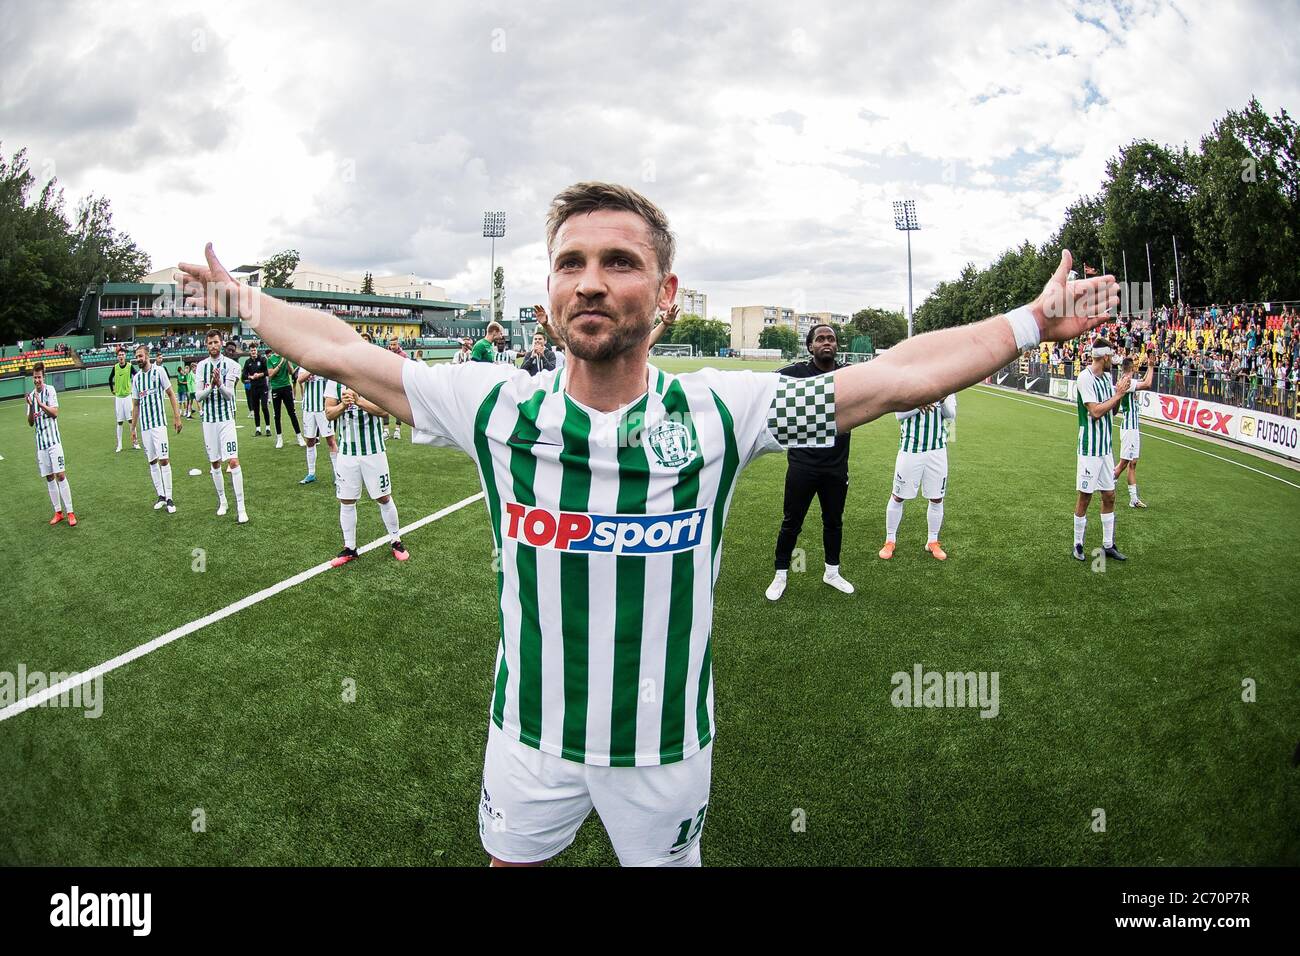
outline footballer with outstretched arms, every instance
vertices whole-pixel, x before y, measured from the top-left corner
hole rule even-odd
[[[368,494],[378,505],[384,525],[389,533],[392,552],[397,561],[406,561],[410,556],[399,536],[400,523],[396,506],[392,499],[392,485],[382,423],[387,411],[362,397],[340,380],[324,383],[325,417],[335,425],[340,453],[334,462],[336,495],[340,504],[340,523],[344,539],[344,548],[331,563],[336,568],[359,557],[356,545],[357,505],[363,484]]]
[[[33,390],[26,395],[27,423],[35,429],[36,457],[39,472],[47,482],[47,490],[55,513],[49,523],[55,525],[66,518],[70,528],[78,524],[73,508],[69,485],[66,477],[64,453],[57,419],[59,412],[57,392],[44,378],[45,367],[43,361],[32,365]]]
[[[1078,414],[1076,488],[1078,493],[1074,518],[1074,541],[1072,556],[1078,561],[1086,561],[1084,546],[1088,509],[1093,493],[1101,492],[1101,515],[1103,551],[1108,558],[1120,561],[1128,559],[1114,545],[1114,492],[1116,471],[1112,454],[1113,420],[1115,409],[1129,390],[1132,374],[1125,374],[1114,384],[1111,377],[1113,349],[1107,339],[1098,336],[1090,348],[1091,362],[1076,379],[1076,405]]]
[[[1148,356],[1146,375],[1140,380],[1131,380],[1130,388],[1121,398],[1117,409],[1120,425],[1120,461],[1113,472],[1116,481],[1125,471],[1130,500],[1129,507],[1144,509],[1148,506],[1139,498],[1136,477],[1136,469],[1140,452],[1141,435],[1140,430],[1139,404],[1136,391],[1151,389],[1155,362]],[[1134,360],[1126,356],[1121,365],[1122,373],[1131,377],[1134,371]]]
[[[594,807],[624,865],[697,865],[709,797],[713,735],[712,602],[726,515],[738,475],[759,455],[792,447],[831,445],[838,434],[892,411],[916,408],[980,381],[1042,338],[1070,339],[1103,322],[1119,296],[1113,276],[1068,283],[1069,253],[1036,301],[1012,313],[902,341],[880,359],[810,378],[709,369],[673,376],[649,365],[646,344],[656,313],[672,307],[679,283],[672,271],[675,243],[662,210],[633,189],[608,183],[579,183],[555,196],[547,219],[548,299],[570,359],[563,370],[536,374],[494,363],[421,365],[368,346],[350,326],[235,283],[208,243],[203,263],[179,266],[187,299],[255,326],[269,345],[319,373],[342,380],[414,427],[416,442],[456,446],[473,458],[478,468],[497,552],[500,629],[479,808],[481,839],[495,865],[542,863],[565,848]]]
[[[943,519],[948,476],[948,462],[944,424],[956,417],[956,397],[953,393],[940,401],[896,414],[900,429],[900,442],[895,464],[895,476],[891,496],[886,507],[886,540],[878,555],[882,559],[892,559],[896,545],[896,535],[903,516],[905,501],[916,497],[919,491],[929,501],[927,512],[928,537],[925,550],[938,560],[947,560],[947,555],[938,539]]]
[[[139,369],[132,381],[132,431],[140,435],[150,470],[150,474],[157,496],[153,510],[165,508],[169,514],[177,511],[172,496],[172,474],[169,456],[169,441],[165,404],[170,403],[173,425],[178,436],[183,428],[179,406],[164,365],[152,361],[147,345],[137,345],[135,354]]]
[[[238,363],[222,354],[223,338],[221,331],[210,327],[204,336],[208,357],[199,363],[195,374],[197,390],[194,394],[200,404],[204,443],[218,500],[217,517],[227,515],[228,504],[225,492],[222,461],[227,463],[237,507],[237,523],[244,524],[249,520],[246,510],[242,470],[239,460],[235,421],[236,409],[235,391],[241,381],[241,370]]]
[[[324,437],[331,462],[331,471],[337,475],[338,446],[334,432],[334,426],[325,413],[325,395],[326,379],[300,367],[297,374],[297,380],[302,390],[303,435],[306,443],[307,475],[298,483],[307,484],[316,482],[317,444]]]
[[[116,452],[120,453],[122,449],[122,422],[131,423],[130,440],[134,449],[140,447],[132,416],[131,380],[137,371],[136,367],[128,362],[126,349],[118,347],[117,352],[117,363],[110,367],[108,384],[115,400],[116,434]]]

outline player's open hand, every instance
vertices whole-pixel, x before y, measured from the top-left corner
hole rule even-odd
[[[549,317],[545,308],[543,305],[538,304],[533,306],[533,314],[535,319],[539,326],[546,326],[549,322]]]
[[[176,275],[177,282],[181,285],[186,305],[203,307],[220,316],[240,317],[247,324],[253,327],[257,326],[257,289],[236,281],[216,257],[210,241],[205,247],[205,264],[180,263]]]
[[[1067,341],[1105,322],[1109,316],[1109,311],[1119,305],[1120,287],[1113,275],[1098,276],[1079,280],[1068,279],[1072,264],[1072,255],[1068,249],[1062,251],[1061,260],[1054,274],[1032,306],[1033,311],[1045,341]]]
[[[1132,373],[1121,375],[1116,387],[1116,394],[1121,395],[1129,391],[1132,380]]]
[[[676,320],[680,311],[678,306],[675,302],[662,316],[662,321],[665,326],[671,327]]]

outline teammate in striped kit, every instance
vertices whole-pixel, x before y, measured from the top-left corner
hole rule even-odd
[[[132,429],[141,437],[157,499],[154,505],[154,511],[165,507],[168,513],[175,513],[176,509],[172,496],[172,476],[169,455],[169,444],[164,403],[170,403],[175,431],[180,435],[182,424],[178,403],[165,369],[161,364],[152,362],[147,346],[140,345],[134,350],[139,369],[132,381]]]
[[[939,402],[896,414],[900,427],[900,445],[895,464],[895,477],[891,496],[886,508],[886,541],[878,554],[881,559],[892,559],[895,550],[897,530],[903,516],[904,501],[916,497],[919,490],[930,501],[927,510],[928,538],[925,550],[938,560],[946,560],[947,556],[939,541],[939,533],[942,526],[948,469],[944,422],[956,419],[956,395],[949,395]]]
[[[259,318],[259,332],[269,345],[319,373],[346,380],[415,429],[416,442],[457,446],[477,463],[493,532],[501,623],[479,811],[481,840],[496,865],[541,863],[566,847],[594,807],[622,864],[697,865],[709,794],[713,734],[712,603],[727,509],[741,469],[765,451],[833,445],[837,434],[889,412],[919,407],[981,380],[1041,338],[1070,339],[1102,322],[1119,297],[1113,276],[1068,282],[1068,252],[1037,301],[1008,315],[907,339],[876,360],[804,379],[747,371],[664,374],[648,365],[646,343],[657,311],[671,308],[679,283],[671,269],[675,243],[659,207],[629,188],[605,183],[580,183],[554,198],[547,224],[549,310],[570,357],[563,372],[528,373],[492,363],[424,366],[365,345],[352,328],[235,282],[208,244],[205,264],[182,264],[186,299],[220,314]]]
[[[306,444],[307,475],[298,483],[305,484],[316,482],[317,442],[323,437],[326,442],[331,464],[331,470],[337,474],[338,446],[335,437],[333,424],[325,415],[324,394],[327,379],[300,368],[296,378],[302,389],[302,426]]]
[[[211,327],[204,336],[209,357],[199,363],[195,375],[197,389],[194,394],[200,403],[204,443],[211,470],[211,475],[218,497],[217,517],[226,516],[228,508],[221,462],[226,461],[236,501],[237,523],[243,524],[250,520],[246,512],[242,469],[239,462],[235,418],[236,403],[235,392],[241,378],[241,369],[236,362],[222,354],[223,338],[220,330]]]
[[[56,390],[44,380],[44,362],[36,362],[32,368],[34,389],[26,396],[27,418],[28,424],[35,429],[36,459],[41,476],[46,479],[48,492],[54,512],[50,525],[58,524],[66,516],[68,525],[74,528],[77,524],[65,471],[65,460],[58,423],[58,402]]]
[[[122,422],[131,423],[130,438],[133,448],[140,448],[132,417],[131,381],[136,372],[136,368],[128,362],[125,349],[117,348],[117,363],[110,367],[108,384],[115,401],[116,435],[116,447],[115,452],[120,453],[122,449]]]
[[[400,523],[396,506],[392,499],[391,476],[387,457],[382,420],[388,413],[339,381],[327,381],[324,387],[326,419],[335,423],[340,453],[334,462],[336,495],[340,503],[340,521],[345,547],[331,563],[336,568],[358,557],[356,546],[357,504],[363,483],[368,494],[378,504],[382,519],[389,533],[392,552],[397,561],[407,561],[409,554],[399,537]]]
[[[1114,489],[1115,469],[1112,454],[1113,412],[1130,387],[1131,375],[1122,376],[1117,385],[1112,383],[1110,372],[1113,350],[1108,340],[1100,337],[1094,340],[1091,350],[1092,363],[1079,374],[1076,383],[1076,401],[1078,417],[1076,488],[1078,492],[1074,522],[1074,543],[1072,555],[1076,560],[1086,561],[1084,546],[1088,507],[1094,492],[1100,491],[1102,496],[1101,513],[1104,554],[1111,559],[1123,561],[1127,558],[1114,545]]]
[[[1117,410],[1119,416],[1121,441],[1120,462],[1115,468],[1114,477],[1116,481],[1127,470],[1127,484],[1130,498],[1129,507],[1145,509],[1147,505],[1139,498],[1136,477],[1137,462],[1140,454],[1140,425],[1139,404],[1135,392],[1152,388],[1155,360],[1148,358],[1146,376],[1140,380],[1131,380],[1130,390],[1121,397]],[[1135,364],[1130,356],[1123,360],[1121,368],[1123,374],[1132,376]]]

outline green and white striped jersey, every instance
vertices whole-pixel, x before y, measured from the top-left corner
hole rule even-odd
[[[240,380],[240,369],[237,363],[227,357],[218,355],[217,359],[206,358],[200,362],[194,375],[196,390],[206,389],[211,386],[215,367],[219,373],[219,387],[214,387],[203,400],[202,418],[203,422],[221,422],[234,419],[235,413],[234,391]],[[231,395],[227,396],[221,389],[230,390]]]
[[[369,414],[358,405],[354,405],[333,421],[340,454],[357,456],[382,453],[387,449],[383,434],[383,418]],[[342,400],[342,392],[348,387],[338,381],[327,381],[324,386],[324,397]]]
[[[139,402],[139,427],[143,430],[167,426],[165,410],[167,404],[166,392],[170,385],[170,380],[165,368],[154,362],[147,371],[142,370],[132,378],[132,397]]]
[[[1114,414],[1113,410],[1095,419],[1088,413],[1087,404],[1107,401],[1113,396],[1115,389],[1110,374],[1094,375],[1091,368],[1085,368],[1076,380],[1076,399],[1078,415],[1078,431],[1077,454],[1084,456],[1099,456],[1110,454],[1112,450],[1113,424]]]
[[[57,393],[52,385],[45,383],[41,389],[34,389],[28,395],[28,402],[36,412],[34,425],[37,450],[45,450],[62,443],[57,420],[35,404],[37,400],[50,407],[58,409]]]
[[[307,412],[324,412],[324,392],[327,380],[320,376],[312,374],[302,383],[302,411]]]
[[[564,370],[536,374],[493,363],[430,366],[408,361],[402,370],[418,443],[452,445],[468,453],[477,463],[494,536],[500,613],[500,634],[490,716],[502,731],[544,752],[592,765],[641,766],[676,762],[694,754],[713,739],[712,629],[713,589],[720,566],[723,529],[737,476],[757,455],[787,447],[830,447],[835,441],[833,375],[797,379],[769,373],[707,369],[675,376],[650,367],[646,395],[609,414],[582,405],[564,392]]]
[[[915,410],[896,413],[900,429],[900,451],[911,453],[922,453],[945,448],[945,436],[944,421],[955,417],[955,396],[949,396],[927,411]]]
[[[1136,393],[1144,387],[1135,379],[1130,385],[1128,390],[1121,398],[1117,408],[1121,430],[1138,430],[1140,421],[1139,408],[1140,408]]]

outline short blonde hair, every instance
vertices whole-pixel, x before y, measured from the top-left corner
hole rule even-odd
[[[552,199],[547,219],[547,245],[548,255],[553,252],[556,237],[561,226],[571,217],[599,210],[620,210],[632,212],[643,219],[650,231],[660,273],[664,276],[671,271],[675,253],[675,240],[670,230],[667,217],[659,207],[640,193],[628,187],[606,182],[589,181],[575,184],[563,190]]]

